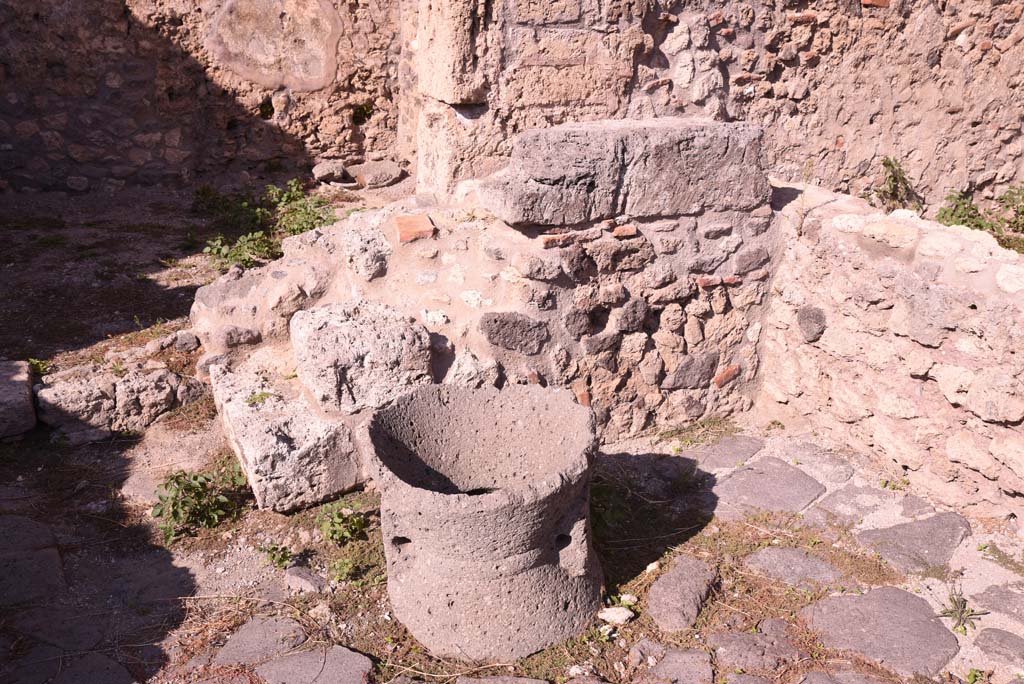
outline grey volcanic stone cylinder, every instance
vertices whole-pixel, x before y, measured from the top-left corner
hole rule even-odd
[[[388,573],[388,591],[395,615],[433,654],[467,660],[512,659],[525,656],[579,633],[599,608],[602,573],[589,539],[589,467],[596,445],[592,411],[577,404],[567,391],[530,386],[509,386],[503,390],[426,385],[377,410],[359,436],[381,490],[381,517]]]

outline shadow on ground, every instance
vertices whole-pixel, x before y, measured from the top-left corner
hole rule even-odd
[[[591,509],[596,549],[601,561],[609,594],[617,594],[617,589],[643,574],[649,564],[660,559],[670,550],[698,534],[713,516],[717,500],[711,490],[715,482],[715,476],[699,469],[695,460],[686,457],[653,453],[641,454],[614,453],[599,455],[595,466],[591,497]]]

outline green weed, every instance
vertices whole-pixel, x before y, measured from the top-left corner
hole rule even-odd
[[[919,212],[923,207],[923,200],[914,188],[900,161],[893,157],[884,157],[882,161],[884,176],[881,186],[873,190],[872,199],[879,202],[886,211],[892,211],[896,209],[912,209]]]
[[[264,553],[268,561],[275,567],[281,569],[285,569],[290,565],[293,558],[293,553],[288,547],[280,545],[276,543],[272,543],[259,547],[259,550]]]
[[[336,505],[327,507],[321,511],[318,517],[318,523],[325,539],[339,545],[343,545],[356,539],[362,539],[366,537],[366,531],[369,525],[369,521],[366,515]]]
[[[199,473],[180,470],[167,476],[157,489],[158,503],[152,508],[152,515],[159,520],[159,527],[164,534],[166,543],[170,543],[181,536],[194,533],[200,528],[211,528],[236,515],[241,508],[242,490],[246,483],[245,477],[236,462],[211,473]]]

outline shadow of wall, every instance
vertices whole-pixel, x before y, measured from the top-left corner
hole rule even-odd
[[[111,191],[126,185],[243,181],[249,176],[305,170],[319,157],[357,161],[391,146],[395,126],[391,112],[391,50],[395,23],[390,0],[334,5],[327,0],[290,0],[282,5],[267,0],[199,2],[195,0],[85,0],[74,3],[44,0],[33,3],[0,1],[0,189],[31,190]]]

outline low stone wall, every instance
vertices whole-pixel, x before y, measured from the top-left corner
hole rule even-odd
[[[788,203],[780,216],[780,236],[786,246],[773,281],[763,347],[763,400],[787,405],[839,442],[873,449],[886,463],[897,467],[912,487],[926,491],[947,504],[986,515],[1024,514],[1024,256],[1000,248],[990,234],[961,227],[945,227],[902,211],[883,216],[860,200],[812,189]],[[798,194],[791,188],[780,188],[775,196],[788,199]]]
[[[382,405],[413,385],[435,382],[469,385],[538,384],[571,387],[580,403],[592,407],[607,441],[635,434],[655,424],[668,425],[749,408],[759,363],[757,349],[774,245],[767,179],[760,167],[760,131],[750,126],[666,119],[655,122],[598,122],[581,133],[574,126],[548,128],[523,137],[511,168],[480,185],[479,192],[498,215],[498,221],[478,208],[420,207],[414,197],[379,210],[357,213],[330,227],[285,240],[283,259],[254,270],[235,270],[198,292],[190,317],[208,355],[199,365],[224,367],[213,375],[218,405],[227,406],[229,396],[247,393],[267,399],[263,408],[235,400],[234,411],[221,411],[244,463],[290,464],[317,447],[293,435],[295,457],[268,452],[259,421],[276,426],[270,432],[292,435],[309,415],[353,427],[367,410]],[[564,154],[576,155],[575,170],[538,181],[538,170],[562,168]],[[231,380],[241,358],[247,380]],[[679,168],[679,173],[659,174],[660,162]],[[602,144],[565,147],[565,138]],[[255,345],[274,352],[252,354]]]

